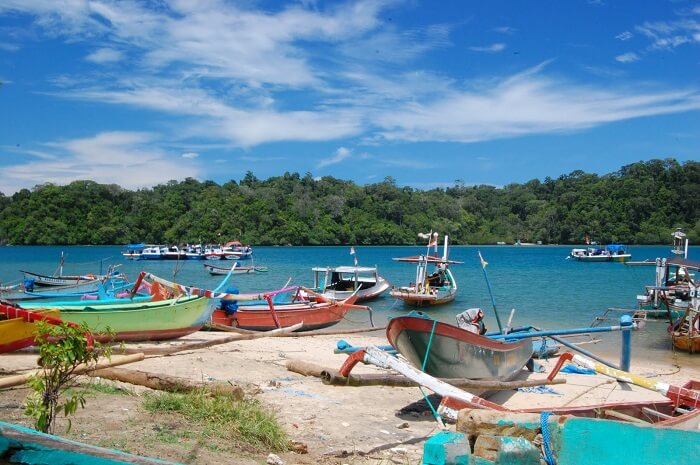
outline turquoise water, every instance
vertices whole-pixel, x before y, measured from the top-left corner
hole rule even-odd
[[[500,317],[504,325],[514,308],[513,326],[532,325],[549,329],[587,326],[608,308],[633,308],[636,304],[636,296],[654,282],[654,267],[632,267],[617,263],[583,263],[565,259],[572,248],[568,246],[456,246],[451,248],[450,258],[465,262],[451,267],[459,286],[458,297],[451,303],[429,309],[430,314],[439,320],[453,322],[456,314],[470,307],[482,307],[485,311],[489,329],[494,330],[497,326],[484,275],[476,253],[480,250],[488,265],[486,269]],[[99,273],[99,261],[121,264],[120,270],[133,280],[142,269],[171,280],[177,264],[171,261],[134,261],[122,259],[119,246],[31,247],[0,247],[0,282],[7,284],[21,280],[20,269],[51,275],[56,269],[61,252],[65,253],[64,274]],[[291,278],[293,284],[311,285],[313,277],[311,270],[312,266],[352,265],[349,247],[254,247],[254,264],[269,266],[269,273],[234,276],[228,285],[244,292],[257,292],[280,288]],[[392,262],[391,258],[422,253],[426,248],[398,246],[394,247],[355,247],[360,265],[377,265],[381,275],[394,285],[405,285],[414,280],[415,268],[409,264]],[[633,334],[634,357],[649,357],[671,363],[676,360],[700,366],[700,357],[672,353],[665,323],[652,322]],[[222,278],[210,276],[202,266],[203,261],[179,262],[176,278],[179,283],[211,288],[216,287]],[[376,325],[385,325],[387,318],[405,313],[407,308],[387,295],[370,302]],[[635,261],[669,256],[670,246],[641,246],[630,248]],[[595,352],[614,357],[619,349],[619,332],[601,336],[603,343],[585,346]],[[370,323],[366,312],[350,312],[344,325],[366,326]],[[700,260],[700,247],[690,247],[689,259]]]

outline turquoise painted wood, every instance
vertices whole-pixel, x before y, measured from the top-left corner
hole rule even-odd
[[[650,426],[587,418],[573,418],[566,421],[561,432],[561,449],[555,452],[558,463],[569,465],[618,465],[627,463],[637,465],[655,465],[662,464],[685,465],[697,465],[700,455],[700,432]]]
[[[425,443],[424,448],[423,465],[469,465],[470,449],[466,436],[462,433],[458,433],[443,431],[433,436]]]
[[[0,422],[0,463],[7,463],[27,465],[120,465],[127,464],[150,465],[178,465],[171,462],[128,454],[120,451],[92,446],[57,436],[45,434],[22,426]]]

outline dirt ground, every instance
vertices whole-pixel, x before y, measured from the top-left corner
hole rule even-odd
[[[373,387],[340,387],[324,385],[318,378],[304,376],[288,371],[285,366],[288,360],[297,359],[336,369],[340,367],[347,355],[333,353],[337,340],[344,339],[356,346],[387,344],[382,332],[372,335],[320,336],[293,338],[269,338],[232,342],[200,350],[180,352],[174,355],[147,358],[126,368],[188,378],[197,381],[226,381],[243,386],[245,391],[273,410],[292,440],[307,445],[308,454],[284,453],[279,455],[285,464],[421,464],[423,441],[440,430],[425,406],[416,407],[423,397],[418,388]],[[266,462],[267,453],[251,453],[214,440],[203,444],[181,438],[192,427],[174,416],[149,414],[141,405],[145,388],[116,383],[127,390],[127,394],[91,393],[86,407],[74,417],[72,430],[65,436],[88,443],[176,462],[196,464],[257,464]],[[589,405],[602,402],[663,399],[660,394],[615,382],[598,375],[561,374],[567,383],[551,386],[552,391],[546,393],[502,391],[489,399],[513,408],[529,406]],[[0,391],[0,420],[31,426],[20,407],[28,392],[24,387]],[[690,378],[700,378],[700,373],[686,368],[651,366],[640,357],[638,365],[633,362],[632,370],[640,375],[656,377],[670,383],[681,384]],[[19,352],[0,356],[0,375],[21,373],[36,366],[36,354]],[[159,347],[225,337],[230,334],[199,332],[175,342],[158,344]],[[375,368],[358,364],[353,373],[380,372]],[[547,374],[523,372],[521,378],[544,378]],[[63,434],[66,422],[60,421],[56,432]],[[542,362],[548,372],[554,360]]]

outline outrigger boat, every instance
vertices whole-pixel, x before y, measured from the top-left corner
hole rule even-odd
[[[576,248],[572,249],[569,258],[583,262],[625,262],[631,258],[631,254],[627,252],[627,250],[625,246],[618,244],[611,244],[603,248],[596,247],[580,248]]]
[[[452,301],[455,297],[458,289],[456,281],[449,268],[449,264],[461,264],[461,262],[448,259],[448,235],[445,236],[442,258],[437,256],[437,246],[438,232],[428,234],[422,234],[418,236],[429,239],[428,248],[425,254],[416,256],[392,259],[395,261],[416,264],[415,282],[403,287],[392,287],[390,293],[392,297],[402,300],[405,304],[418,307],[428,305],[438,305]],[[431,275],[426,274],[429,263],[435,265],[435,272]],[[435,255],[429,255],[430,248],[435,246]]]
[[[25,285],[37,286],[42,287],[67,286],[92,283],[105,278],[109,275],[96,274],[74,275],[64,275],[63,270],[65,259],[64,253],[61,251],[60,261],[58,266],[53,275],[50,276],[34,272],[19,270],[24,274],[25,280]],[[110,272],[113,270],[110,266]]]
[[[700,353],[700,283],[696,284],[691,284],[689,292],[691,299],[683,315],[670,329],[672,339],[672,343],[675,348],[691,353]]]
[[[204,263],[203,265],[206,270],[212,275],[226,275],[233,270],[233,274],[248,274],[268,272],[268,267],[264,266],[257,266],[253,265],[247,266],[243,266],[237,263],[236,264],[235,268],[231,267],[226,267],[220,266]]]
[[[390,285],[384,278],[378,275],[377,267],[363,267],[355,265],[355,266],[321,267],[313,267],[314,279],[313,290],[321,295],[325,298],[333,300],[338,300],[347,298],[354,294],[357,296],[357,301],[369,300],[378,297],[389,289]]]

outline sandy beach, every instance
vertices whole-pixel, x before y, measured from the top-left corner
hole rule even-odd
[[[424,441],[440,429],[426,408],[406,408],[423,399],[419,389],[412,387],[341,387],[324,385],[318,378],[299,375],[285,369],[289,360],[301,360],[336,369],[340,367],[347,355],[332,353],[337,341],[342,338],[354,345],[387,344],[382,331],[372,333],[322,336],[265,338],[227,343],[200,350],[185,351],[167,356],[150,356],[125,368],[183,377],[195,381],[224,381],[242,386],[248,396],[252,396],[275,411],[291,440],[307,445],[308,454],[289,453],[279,454],[284,463],[373,464],[388,463],[419,464]],[[222,463],[264,463],[267,454],[243,452],[234,454],[183,442],[168,443],[152,439],[155,431],[188,427],[147,414],[141,406],[142,397],[147,388],[127,385],[130,395],[96,395],[88,398],[87,408],[79,411],[67,436],[92,444],[123,449],[129,452],[178,462],[199,464]],[[600,375],[559,374],[567,383],[550,386],[553,392],[545,393],[502,391],[488,398],[512,408],[544,406],[579,405],[639,400],[663,400],[661,395],[639,387],[619,383]],[[649,363],[640,353],[632,361],[632,372],[679,385],[692,378],[700,378],[700,370]],[[28,393],[24,387],[1,391],[0,419],[29,426],[30,422],[19,407]],[[2,356],[2,375],[21,373],[36,367],[36,354],[19,352]],[[168,343],[131,345],[127,347],[163,347],[227,337],[227,333],[199,332],[182,339]],[[519,379],[544,379],[556,360],[541,361],[546,373],[533,373],[523,370]],[[381,371],[374,367],[358,365],[352,373],[372,373]],[[60,419],[57,432],[63,434],[65,422]],[[594,352],[596,346],[586,346]]]

